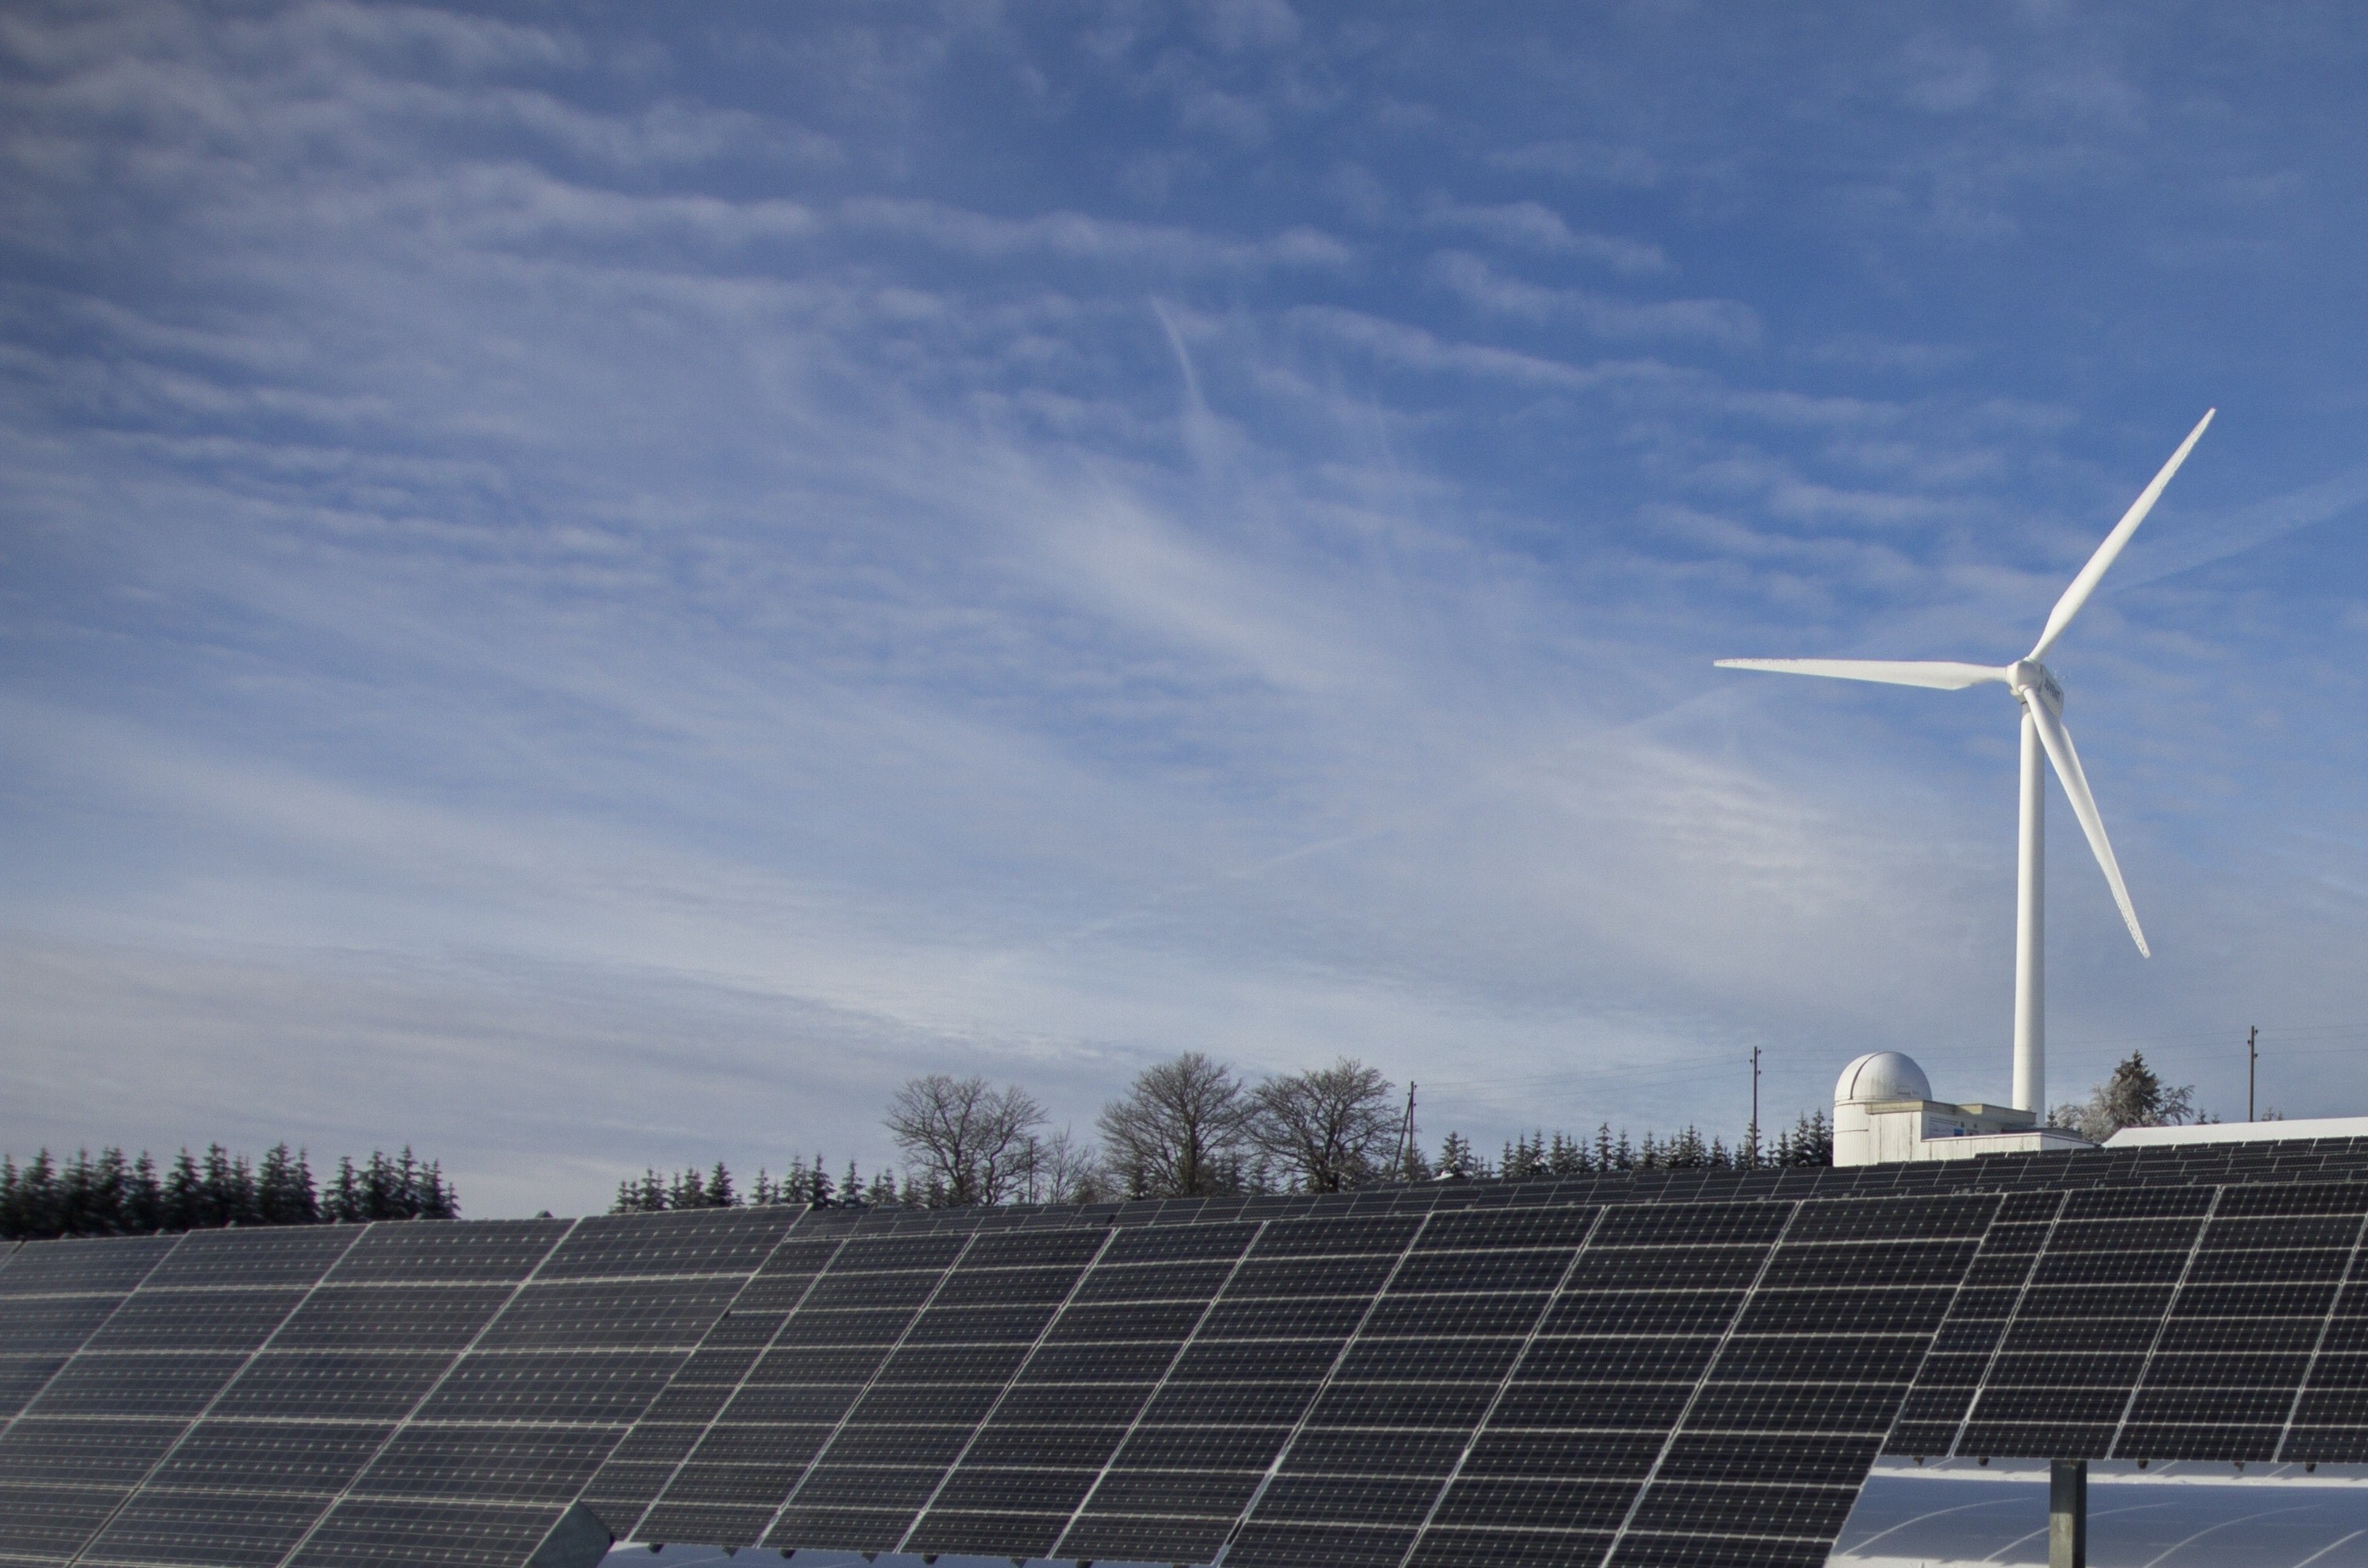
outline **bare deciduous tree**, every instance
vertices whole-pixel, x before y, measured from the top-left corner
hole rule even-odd
[[[1127,1096],[1108,1105],[1098,1120],[1110,1170],[1131,1197],[1197,1196],[1235,1190],[1241,1182],[1241,1156],[1250,1106],[1243,1085],[1228,1067],[1199,1052],[1187,1052],[1174,1061],[1149,1068],[1140,1074]]]
[[[1028,1202],[1093,1203],[1111,1196],[1099,1148],[1090,1142],[1077,1140],[1070,1128],[1065,1127],[1049,1138],[1030,1139],[1025,1186]]]
[[[917,1185],[947,1207],[1005,1202],[1026,1175],[1035,1129],[1046,1120],[1041,1104],[1016,1085],[995,1090],[983,1076],[957,1080],[947,1074],[934,1074],[908,1081],[891,1100],[884,1124],[909,1164],[908,1187]]]
[[[1344,1057],[1328,1067],[1271,1078],[1259,1085],[1251,1096],[1253,1109],[1247,1131],[1254,1142],[1290,1174],[1304,1191],[1334,1193],[1360,1185],[1388,1162],[1390,1146],[1402,1126],[1391,1102],[1393,1086],[1379,1071]]]

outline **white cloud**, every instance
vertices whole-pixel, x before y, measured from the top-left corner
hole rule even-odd
[[[1575,319],[1597,335],[1623,339],[1669,338],[1704,340],[1738,347],[1757,344],[1762,332],[1757,312],[1740,301],[1704,299],[1654,301],[1628,301],[1584,290],[1548,288],[1501,273],[1472,252],[1451,250],[1434,255],[1429,270],[1436,282],[1484,312],[1539,320]]]
[[[1660,246],[1616,236],[1572,231],[1559,213],[1534,200],[1482,206],[1440,199],[1434,200],[1425,215],[1430,226],[1461,229],[1484,235],[1503,244],[1537,251],[1575,256],[1600,263],[1628,276],[1659,272],[1668,266]]]

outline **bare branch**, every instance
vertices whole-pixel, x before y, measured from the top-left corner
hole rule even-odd
[[[884,1124],[932,1201],[951,1207],[1004,1202],[1024,1177],[1033,1130],[1046,1120],[1041,1104],[1016,1085],[995,1090],[983,1076],[960,1080],[939,1073],[908,1081],[891,1100]]]
[[[1242,1085],[1229,1068],[1196,1051],[1141,1073],[1127,1096],[1108,1105],[1098,1120],[1111,1170],[1131,1196],[1192,1196],[1235,1190],[1241,1184],[1241,1158],[1249,1108]]]
[[[1383,1163],[1399,1126],[1392,1103],[1393,1085],[1377,1070],[1344,1057],[1331,1066],[1269,1079],[1253,1092],[1254,1113],[1248,1124],[1249,1136],[1258,1146],[1292,1174],[1296,1186],[1308,1192],[1336,1192],[1369,1180]]]

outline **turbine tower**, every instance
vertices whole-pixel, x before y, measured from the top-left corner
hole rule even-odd
[[[1721,666],[1954,690],[1993,681],[2008,686],[2021,707],[2013,1087],[2011,1105],[2045,1116],[2043,981],[2044,795],[2041,752],[2052,763],[2141,955],[2151,955],[2064,718],[2064,691],[2043,660],[2094,592],[2217,412],[2209,409],[2093,554],[2055,604],[2036,643],[2024,657],[2002,667],[1938,661],[1904,662],[1831,659],[1731,659],[1715,662]]]

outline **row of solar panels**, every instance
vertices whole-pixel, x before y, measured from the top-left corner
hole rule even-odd
[[[1657,1168],[1512,1180],[1392,1185],[1333,1196],[1274,1195],[1139,1200],[1092,1206],[1012,1206],[989,1212],[896,1209],[836,1211],[837,1221],[868,1229],[954,1226],[1064,1226],[1080,1222],[1160,1223],[1286,1217],[1316,1212],[1419,1212],[1436,1208],[1593,1202],[1697,1201],[1894,1196],[1961,1191],[2061,1190],[2095,1186],[2368,1180],[2368,1138],[2341,1138],[2214,1144],[2164,1145],[1859,1166],[1766,1166],[1750,1170]]]
[[[1985,1162],[1992,1189],[1862,1198],[1787,1196],[1789,1176],[1762,1176],[1720,1202],[1672,1201],[1649,1182],[1395,1188],[1219,1216],[1173,1206],[906,1217],[764,1210],[587,1220],[384,1225],[32,1244],[0,1264],[0,1562],[100,1564],[563,1563],[621,1539],[1312,1568],[1448,1568],[1490,1562],[1821,1562],[1876,1453],[2368,1460],[2368,1278],[2355,1283],[2368,1184],[2327,1181],[2354,1151],[2287,1147],[2275,1161],[2135,1161],[2110,1184],[2060,1158]]]

